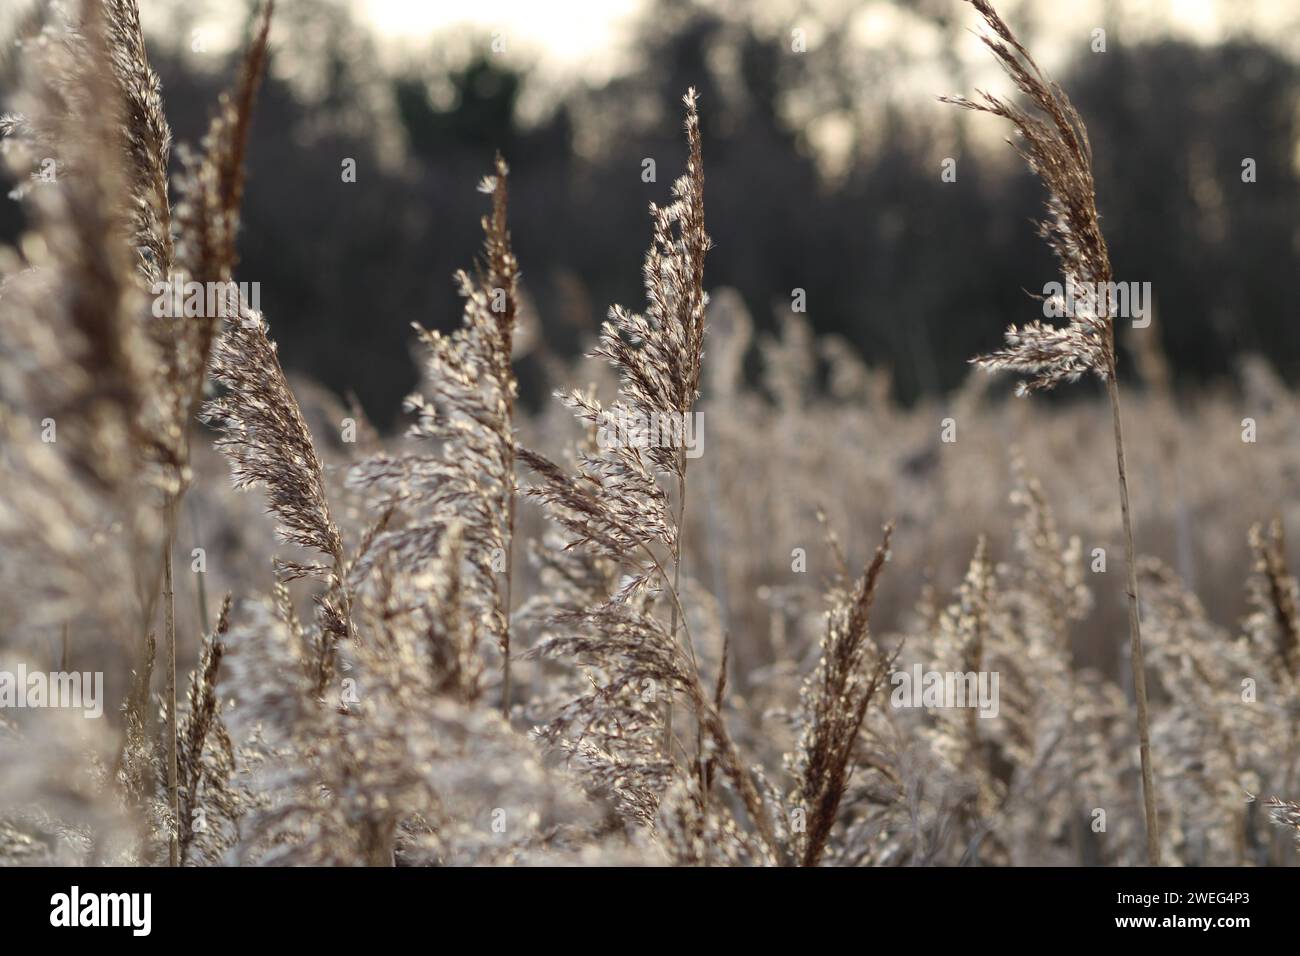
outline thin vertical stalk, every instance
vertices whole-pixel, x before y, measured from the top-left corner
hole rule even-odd
[[[1122,519],[1125,542],[1130,642],[1130,658],[1137,711],[1140,758],[1146,830],[1147,863],[1152,866],[1160,866],[1159,832],[1153,781],[1146,682],[1141,634],[1134,541],[1128,489],[1120,401],[1116,370],[1114,335],[1112,323],[1107,358],[1106,384],[1112,410]]]
[[[177,744],[176,643],[173,564],[172,556],[175,519],[175,504],[168,507],[163,560],[164,576],[163,588],[166,650],[167,655],[165,700],[168,706],[167,733],[167,780],[169,805],[173,822],[169,842],[169,865],[175,867],[179,865],[178,828],[179,824],[178,763]]]
[[[678,494],[678,509],[675,521],[675,537],[673,551],[673,576],[672,585],[674,594],[680,594],[681,547],[686,496],[686,488],[684,450],[679,449]],[[665,714],[664,748],[671,753],[671,743],[673,735],[673,716],[674,704],[673,695],[670,688]],[[677,642],[678,622],[678,607],[675,601],[671,606],[670,615],[670,636],[672,641]]]
[[[197,598],[200,620],[200,635],[206,635],[212,626],[209,616],[209,608],[207,598],[205,578],[206,574],[206,562],[203,573],[196,573]],[[194,542],[196,547],[201,547],[197,515],[194,505],[194,499],[190,496],[188,503]]]
[[[501,706],[503,715],[509,719],[512,693],[511,654],[511,623],[517,488],[515,478],[516,442],[514,430],[514,415],[517,385],[513,367],[514,332],[518,314],[518,264],[513,252],[508,224],[509,170],[500,152],[495,156],[491,214],[483,219],[486,278],[491,293],[504,292],[504,309],[499,312],[493,307],[496,317],[496,340],[493,354],[505,404],[504,422],[500,434],[504,442],[504,480],[506,484],[506,510],[504,588],[498,587],[497,594],[502,621],[501,647],[502,655],[502,685]]]
[[[503,604],[502,673],[503,684],[501,702],[502,713],[508,720],[510,713],[511,689],[511,618],[513,571],[513,552],[516,515],[516,497],[514,485],[514,457],[512,452],[508,473],[510,488],[507,511],[508,517],[505,556],[505,575]]]

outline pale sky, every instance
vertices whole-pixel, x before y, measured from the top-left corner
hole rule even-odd
[[[622,26],[641,6],[640,0],[472,0],[468,2],[447,3],[436,0],[357,0],[358,7],[363,10],[380,35],[393,40],[424,39],[432,34],[464,28],[481,35],[499,31],[507,42],[520,43],[524,48],[567,63],[578,63],[589,57],[603,54],[616,45]]]
[[[655,0],[333,0],[350,5],[379,34],[383,56],[417,55],[435,42],[453,54],[497,33],[509,54],[540,68],[545,73],[599,81],[619,71],[621,50],[636,42],[631,28],[638,14]],[[1036,23],[1039,56],[1048,68],[1077,52],[1078,39],[1106,20],[1103,10],[1114,11],[1111,24],[1122,24],[1124,35],[1109,38],[1111,42],[1136,42],[1165,32],[1200,42],[1215,42],[1231,32],[1245,33],[1300,55],[1300,4],[1291,0],[1040,0],[1026,6]],[[880,0],[701,0],[701,6],[742,10],[766,31],[784,33],[799,25],[799,8],[853,11],[852,30],[867,51],[874,46],[905,47],[918,54],[933,43],[902,5]],[[231,0],[198,0],[198,25],[214,50],[239,42],[243,8]],[[171,24],[168,0],[144,0],[141,5],[146,28],[158,32]],[[0,0],[0,30],[24,8],[36,0]],[[960,52],[973,66],[988,61],[985,52],[972,42]],[[959,0],[952,0],[969,27],[977,26],[978,15]],[[809,25],[809,52],[815,52],[816,23]],[[1007,14],[1016,19],[1019,12],[1008,4]]]
[[[628,23],[650,0],[471,0],[462,4],[436,0],[352,0],[381,35],[397,43],[418,44],[433,35],[468,31],[480,36],[499,31],[506,41],[545,65],[583,73],[607,73],[620,42],[628,38]],[[1293,4],[1271,0],[1042,0],[1035,11],[1043,35],[1072,34],[1103,23],[1103,9],[1121,11],[1120,18],[1133,39],[1167,31],[1198,42],[1215,42],[1227,30],[1243,30],[1274,41],[1277,27],[1294,25],[1300,14]],[[891,3],[854,0],[824,0],[811,6],[833,9],[851,5],[859,10],[858,21],[868,30],[879,29],[897,15],[898,7]],[[782,12],[804,6],[796,0],[746,0],[766,26],[782,22]],[[973,27],[979,21],[976,13],[958,0],[952,0]],[[798,25],[798,13],[789,16],[791,26]]]
[[[654,0],[352,0],[330,0],[350,4],[363,22],[368,22],[392,52],[418,51],[433,42],[456,44],[457,38],[481,38],[499,31],[510,51],[548,71],[597,79],[618,71],[619,50],[635,39],[630,28],[637,14]],[[1300,4],[1289,0],[1040,0],[1028,5],[1039,27],[1039,43],[1072,37],[1102,22],[1104,9],[1118,10],[1130,41],[1165,32],[1203,42],[1215,42],[1227,31],[1241,31],[1300,55]],[[891,25],[908,20],[897,5],[881,0],[701,0],[701,6],[743,10],[766,30],[785,32],[799,23],[798,8],[854,10],[854,34],[882,43],[915,45],[905,27],[902,40]],[[195,24],[217,50],[237,42],[241,35],[243,4],[228,0],[189,0],[199,10]],[[141,7],[146,30],[165,31],[172,24],[169,0],[142,0]],[[20,13],[38,0],[0,0],[0,32],[9,29]],[[958,0],[951,0],[972,28],[979,17]]]

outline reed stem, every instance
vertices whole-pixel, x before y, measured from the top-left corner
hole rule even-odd
[[[1134,539],[1128,489],[1120,400],[1116,371],[1113,324],[1107,354],[1108,366],[1106,380],[1113,418],[1114,436],[1126,557],[1128,609],[1130,640],[1130,659],[1136,704],[1146,832],[1147,861],[1150,866],[1160,866],[1159,832],[1153,780],[1147,696],[1143,650],[1140,629],[1140,617]]]

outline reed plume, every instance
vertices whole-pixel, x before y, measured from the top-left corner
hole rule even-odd
[[[464,303],[462,325],[451,336],[415,326],[425,350],[425,382],[430,396],[417,392],[406,399],[406,409],[417,416],[407,435],[415,447],[398,456],[377,455],[354,468],[348,480],[353,487],[370,490],[374,507],[394,509],[400,514],[392,529],[379,536],[368,562],[390,554],[404,565],[424,565],[438,554],[448,527],[458,524],[461,550],[470,570],[464,593],[466,605],[477,609],[469,626],[496,639],[502,659],[501,707],[507,715],[510,707],[510,632],[513,544],[516,503],[514,409],[517,387],[512,366],[512,346],[519,299],[519,266],[512,250],[507,220],[509,170],[498,154],[492,175],[484,179],[478,189],[492,198],[491,210],[483,219],[484,246],[476,277],[460,271],[455,278]]]
[[[796,784],[791,801],[804,808],[807,815],[804,829],[799,834],[798,858],[802,866],[815,866],[820,861],[854,770],[854,755],[867,712],[898,654],[881,652],[869,634],[869,617],[878,581],[888,556],[893,527],[886,525],[880,546],[857,582],[850,587],[842,580],[832,592],[821,656],[815,671],[807,678],[800,696],[804,727],[793,764]]]
[[[988,0],[970,0],[991,31],[980,38],[1039,115],[984,92],[975,101],[964,97],[942,97],[943,101],[971,110],[988,113],[1009,120],[1021,138],[1015,147],[1048,191],[1047,215],[1038,228],[1057,258],[1069,287],[1104,291],[1068,310],[1059,302],[1057,315],[1069,311],[1070,323],[1062,329],[1037,322],[1007,330],[1005,348],[973,361],[991,371],[1007,370],[1031,376],[1017,386],[1018,394],[1051,388],[1090,372],[1104,380],[1111,405],[1128,580],[1130,655],[1136,704],[1147,838],[1147,863],[1160,864],[1160,845],[1152,767],[1146,681],[1142,647],[1134,539],[1130,509],[1117,372],[1115,317],[1110,314],[1113,272],[1096,205],[1091,149],[1084,123],[1060,86],[1049,80]]]
[[[342,538],[327,501],[323,467],[300,409],[281,367],[276,346],[261,315],[241,304],[237,317],[227,322],[213,353],[212,374],[225,392],[203,405],[203,419],[221,433],[215,443],[229,461],[235,487],[242,489],[264,487],[270,509],[278,519],[277,534],[285,541],[324,557],[325,563],[282,559],[276,567],[287,580],[313,576],[327,583],[330,592],[319,602],[331,635],[317,664],[322,685],[332,671],[334,639],[349,635],[347,567]]]
[[[654,236],[643,267],[648,309],[641,315],[613,306],[592,357],[603,357],[619,372],[619,397],[607,406],[579,390],[557,396],[598,436],[598,449],[578,455],[578,473],[573,475],[541,454],[521,448],[520,457],[539,479],[529,493],[545,503],[550,518],[567,533],[566,549],[581,549],[624,568],[618,589],[585,609],[557,608],[550,621],[556,630],[530,654],[569,659],[600,675],[592,691],[570,702],[546,733],[605,768],[600,772],[636,794],[628,813],[646,820],[660,804],[667,784],[681,773],[679,794],[698,808],[706,805],[708,784],[706,743],[716,749],[716,765],[731,783],[771,859],[782,855],[767,802],[740,755],[712,693],[702,678],[682,598],[681,540],[686,492],[686,421],[699,395],[707,296],[703,288],[703,262],[710,244],[704,225],[702,150],[695,90],[686,93],[687,172],[674,183],[672,204],[650,208]],[[672,701],[683,696],[697,719],[693,755],[672,731]],[[652,612],[658,593],[669,597],[668,626]],[[675,515],[660,477],[675,479],[678,501]],[[662,709],[658,721],[646,709],[647,698]],[[650,423],[666,426],[653,441]],[[591,730],[606,748],[587,742]]]

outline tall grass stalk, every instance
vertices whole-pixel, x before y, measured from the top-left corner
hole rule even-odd
[[[1137,712],[1144,809],[1146,821],[1146,847],[1148,864],[1159,867],[1161,859],[1151,757],[1148,703],[1141,631],[1133,526],[1129,498],[1119,390],[1116,373],[1113,328],[1112,324],[1108,354],[1107,391],[1112,411],[1115,448],[1126,557],[1128,614],[1130,641],[1130,660]]]
[[[974,361],[990,370],[1010,370],[1032,377],[1018,386],[1017,394],[1049,389],[1091,372],[1104,379],[1111,405],[1126,556],[1131,661],[1137,716],[1148,864],[1160,865],[1160,846],[1150,749],[1150,734],[1142,648],[1135,553],[1125,461],[1117,371],[1116,335],[1108,297],[1114,276],[1097,209],[1091,149],[1084,123],[1060,86],[1050,81],[988,0],[970,0],[991,31],[980,37],[1021,92],[1031,102],[1035,113],[982,91],[974,101],[963,97],[940,97],[944,102],[1008,119],[1020,135],[1017,150],[1048,191],[1047,214],[1039,229],[1058,259],[1068,286],[1101,290],[1094,304],[1078,303],[1070,310],[1060,301],[1054,314],[1071,316],[1067,327],[1054,327],[1038,321],[1007,329],[1005,348]]]

